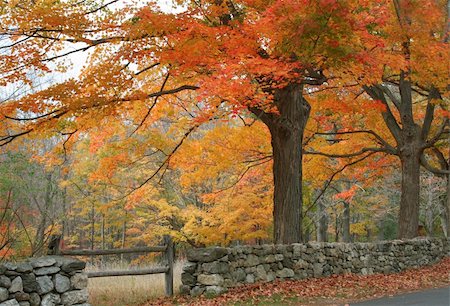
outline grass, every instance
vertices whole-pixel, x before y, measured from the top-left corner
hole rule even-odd
[[[132,306],[142,304],[149,300],[164,296],[165,285],[164,274],[154,274],[154,275],[128,276],[90,278],[88,284],[89,296],[89,300],[92,305],[99,306]],[[181,283],[181,275],[183,262],[175,262],[174,271],[174,290],[176,294]],[[128,269],[128,267],[117,264],[113,264],[101,269],[104,270],[113,270]],[[97,267],[87,267],[88,271],[101,270]],[[156,263],[153,267],[152,265],[140,266],[143,268],[158,267]]]

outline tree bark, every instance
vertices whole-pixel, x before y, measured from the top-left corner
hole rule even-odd
[[[399,225],[398,238],[403,239],[408,239],[416,237],[418,234],[419,219],[420,171],[420,163],[419,161],[421,152],[410,152],[410,154],[404,154],[400,155],[402,171],[401,194],[399,217]]]
[[[450,237],[450,184],[450,175],[447,175],[446,182],[446,193],[442,200],[441,198],[440,201],[440,212],[441,226],[445,237],[448,238]]]
[[[317,228],[316,238],[318,242],[327,242],[328,240],[327,230],[328,228],[328,220],[325,208],[325,206],[321,200],[320,199],[317,203],[317,224],[316,228]]]
[[[347,202],[345,200],[343,204],[344,206],[342,221],[342,236],[343,242],[350,242],[350,204]]]
[[[291,84],[281,89],[277,89],[274,93],[274,103],[277,108],[277,113],[267,113],[259,110],[251,109],[268,127],[270,131],[273,154],[274,201],[274,209],[273,213],[274,227],[274,242],[277,244],[288,244],[302,241],[302,151],[303,132],[309,115],[310,107],[308,103],[303,96],[303,86],[299,84]]]

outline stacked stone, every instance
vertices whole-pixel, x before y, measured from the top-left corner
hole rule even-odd
[[[435,263],[447,254],[448,246],[448,240],[432,239],[415,239],[404,241],[400,240],[371,243],[314,243],[283,245],[267,245],[241,246],[230,248],[206,248],[189,250],[187,254],[188,261],[183,268],[181,292],[195,296],[203,294],[212,296],[226,292],[228,288],[256,282],[268,282],[278,279],[302,279],[312,277],[321,277],[335,274],[354,273],[358,274],[389,273],[397,272],[406,269]]]
[[[79,260],[73,258],[57,256],[45,256],[47,257],[33,258],[17,264],[7,263],[0,265],[0,306],[45,306],[68,305],[88,306],[87,275],[82,271],[85,267],[85,263]]]

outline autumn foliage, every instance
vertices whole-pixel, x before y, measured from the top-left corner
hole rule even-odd
[[[400,238],[415,237],[422,217],[419,205],[427,200],[420,197],[421,170],[437,177],[438,203],[434,213],[441,217],[427,231],[448,236],[449,223],[448,198],[448,135],[449,131],[448,90],[448,30],[446,1],[378,0],[304,0],[176,1],[172,10],[150,1],[11,1],[0,4],[0,85],[3,90],[0,108],[0,146],[15,153],[29,147],[27,158],[46,173],[54,173],[49,183],[63,204],[59,215],[36,226],[42,244],[50,225],[63,228],[67,236],[67,245],[104,248],[157,242],[163,234],[169,233],[180,242],[195,246],[217,244],[277,242],[290,243],[316,238],[320,240],[371,240],[377,235],[392,239],[390,217],[398,215],[395,227]],[[74,55],[88,56],[83,67],[71,67]],[[37,208],[31,197],[19,196],[15,202]]]

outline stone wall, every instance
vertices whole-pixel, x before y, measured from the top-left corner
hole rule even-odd
[[[40,305],[45,306],[68,305],[88,306],[87,275],[82,271],[85,267],[85,263],[73,258],[57,256],[45,256],[47,257],[33,258],[17,264],[7,263],[0,265],[0,306],[36,306]]]
[[[448,240],[434,239],[415,239],[411,240],[400,240],[371,243],[312,243],[285,245],[265,245],[243,246],[228,248],[215,247],[189,250],[187,254],[188,261],[183,267],[181,292],[196,296],[201,294],[216,295],[224,292],[231,287],[257,282],[268,282],[278,279],[300,279],[327,276],[334,274],[355,273],[359,274],[388,273],[398,272],[405,269],[435,263],[448,254]]]

